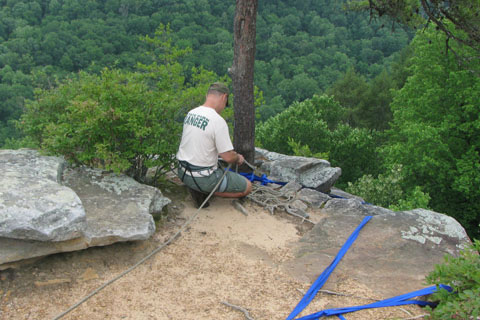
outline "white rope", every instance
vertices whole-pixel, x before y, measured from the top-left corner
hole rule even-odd
[[[247,196],[248,199],[257,204],[263,207],[267,210],[273,215],[276,209],[283,209],[287,213],[294,216],[299,218],[303,221],[307,221],[315,225],[315,222],[311,221],[305,216],[296,213],[297,209],[291,206],[295,198],[295,193],[291,190],[276,190],[271,187],[253,184],[252,192]]]

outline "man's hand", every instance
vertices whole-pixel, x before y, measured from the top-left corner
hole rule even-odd
[[[243,164],[245,160],[243,156],[242,155],[237,153],[237,158],[238,156],[237,162],[236,162],[239,166]]]
[[[220,153],[219,155],[222,159],[228,163],[241,165],[242,164],[243,164],[245,160],[243,156],[233,150],[228,151],[223,153]]]

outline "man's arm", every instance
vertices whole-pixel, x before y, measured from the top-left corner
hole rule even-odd
[[[220,153],[219,155],[222,159],[228,163],[241,165],[244,161],[244,157],[240,154],[234,151],[235,150],[231,150],[223,153]]]

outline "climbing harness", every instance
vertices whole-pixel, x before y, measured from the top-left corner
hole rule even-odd
[[[199,191],[203,193],[208,193],[202,190],[202,189],[197,182],[195,178],[208,176],[216,170],[216,167],[201,167],[193,165],[186,161],[179,160],[178,162],[183,171],[184,171],[181,179],[183,183],[186,174],[190,175],[195,184],[199,190]]]
[[[342,308],[327,309],[319,312],[296,319],[297,320],[316,320],[322,317],[332,316],[335,315],[342,320],[346,320],[343,316],[343,314],[365,309],[413,304],[417,304],[422,306],[429,305],[435,305],[429,302],[420,300],[409,300],[412,298],[426,295],[434,293],[440,288],[448,291],[452,291],[451,287],[441,284],[438,286],[433,286],[416,291],[379,301],[366,305]],[[287,318],[285,320],[292,320],[313,300],[315,296],[327,280],[330,275],[353,243],[357,238],[360,231],[363,227],[373,216],[366,216],[363,220],[350,236],[340,250],[332,262],[322,273],[312,285],[304,296]]]
[[[85,302],[93,296],[109,285],[118,280],[133,270],[167,246],[183,232],[198,215],[200,211],[208,201],[214,193],[218,187],[231,166],[230,163],[222,177],[197,210],[183,225],[178,231],[165,242],[146,256],[139,261],[134,265],[120,274],[114,278],[110,280],[96,289],[79,301],[73,305],[68,309],[55,317],[53,320],[57,320],[63,318],[67,314],[75,309]]]

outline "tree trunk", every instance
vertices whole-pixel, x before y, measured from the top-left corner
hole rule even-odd
[[[254,72],[256,25],[256,17],[258,4],[258,0],[236,0],[236,6],[234,22],[234,57],[233,66],[230,71],[233,81],[234,105],[234,147],[236,151],[243,155],[248,162],[254,164],[255,117],[254,100],[254,88],[253,84]]]

